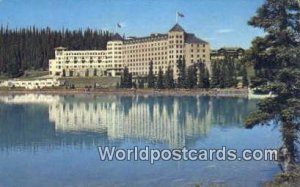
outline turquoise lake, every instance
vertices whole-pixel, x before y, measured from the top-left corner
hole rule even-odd
[[[27,94],[19,95],[0,96],[0,187],[34,187],[45,186],[66,187],[131,186],[194,186],[200,184],[204,186],[211,184],[225,184],[229,186],[247,186],[251,187],[260,186],[263,182],[271,180],[280,170],[276,162],[266,161],[158,161],[153,165],[144,161],[100,161],[97,146],[116,146],[123,149],[131,149],[135,146],[163,149],[179,149],[184,147],[188,149],[219,149],[223,146],[240,151],[244,149],[255,149],[278,148],[281,144],[281,137],[277,128],[258,126],[252,129],[245,129],[243,125],[244,118],[256,109],[257,100],[250,100],[246,98],[230,97],[180,96],[68,96]]]

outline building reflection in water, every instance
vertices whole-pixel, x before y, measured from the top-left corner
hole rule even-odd
[[[227,98],[191,96],[174,97],[168,96],[92,96],[58,96],[26,94],[28,95],[0,96],[0,102],[5,103],[0,105],[0,112],[4,115],[9,112],[12,117],[15,115],[15,119],[24,118],[16,121],[5,118],[0,127],[1,140],[5,135],[3,133],[15,133],[12,137],[19,138],[28,143],[33,143],[30,141],[43,141],[47,140],[49,144],[62,144],[62,142],[69,144],[96,144],[95,139],[99,139],[99,134],[102,143],[111,141],[120,142],[124,140],[145,141],[149,142],[166,144],[171,148],[178,148],[186,146],[187,142],[192,142],[202,138],[209,134],[212,127],[241,127],[243,119],[251,111],[255,109],[255,102],[249,101],[245,98]],[[23,127],[16,130],[25,132],[15,132],[7,125],[14,123],[13,127]],[[17,137],[17,134],[25,134],[31,134],[25,137]],[[49,119],[45,120],[45,115],[48,111]],[[36,132],[31,130],[39,127]],[[18,114],[13,112],[18,110]],[[43,107],[39,108],[42,103]],[[90,137],[94,137],[91,141]]]

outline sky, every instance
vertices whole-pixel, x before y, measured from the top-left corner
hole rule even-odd
[[[200,38],[209,42],[212,48],[229,47],[240,47],[247,48],[251,46],[251,42],[256,36],[263,35],[263,31],[247,25],[247,21],[254,15],[258,7],[262,5],[265,0],[0,0],[0,24],[9,26],[9,28],[21,28],[35,25],[40,28],[48,26],[53,29],[59,29],[66,28],[70,29],[87,28],[100,29],[112,31],[116,31],[127,36],[146,36],[152,33],[167,33],[170,28],[176,23],[176,12],[184,13],[184,18],[180,18],[178,21],[187,32],[194,33]],[[122,28],[116,29],[116,23],[121,23]]]

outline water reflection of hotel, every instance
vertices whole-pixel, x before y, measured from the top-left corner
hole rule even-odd
[[[65,132],[68,131],[86,131],[101,132],[106,131],[109,139],[146,139],[150,141],[166,143],[172,147],[184,147],[187,136],[192,136],[196,134],[201,136],[206,134],[209,129],[207,121],[210,119],[193,118],[188,116],[190,114],[183,114],[187,116],[183,122],[179,114],[179,103],[175,101],[171,112],[167,112],[167,106],[160,103],[155,103],[152,105],[146,102],[138,103],[134,97],[130,108],[125,108],[120,99],[114,96],[112,102],[82,101],[77,101],[75,100],[70,102],[62,100],[58,102],[50,104],[49,109],[49,119],[55,123],[56,130]],[[204,115],[208,117],[211,115]]]

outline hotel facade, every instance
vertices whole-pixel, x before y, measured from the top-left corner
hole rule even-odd
[[[126,39],[122,38],[119,34],[115,34],[110,42],[108,41],[106,50],[95,50],[73,51],[67,50],[67,48],[59,47],[55,49],[55,59],[49,59],[49,74],[55,77],[76,77],[107,76],[119,76],[122,74],[124,67],[127,67],[134,77],[144,77],[148,75],[150,62],[153,62],[153,71],[156,76],[161,68],[164,73],[170,67],[172,68],[175,76],[177,71],[177,62],[179,58],[185,59],[186,67],[199,62],[205,63],[210,72],[210,47],[208,42],[198,38],[192,33],[187,33],[179,24],[175,24],[166,34],[156,33],[146,37],[130,37]]]

